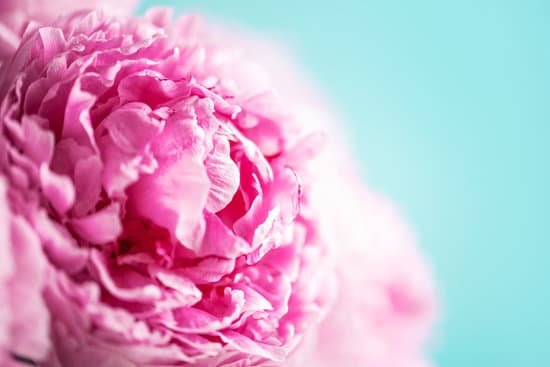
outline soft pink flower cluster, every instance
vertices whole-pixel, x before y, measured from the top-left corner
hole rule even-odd
[[[32,361],[42,366],[272,366],[327,365],[417,366],[422,360],[418,353],[433,315],[434,302],[429,273],[388,205],[366,192],[347,171],[350,158],[326,141],[339,134],[324,107],[291,82],[283,80],[292,72],[266,59],[264,69],[249,57],[263,48],[189,15],[172,22],[168,11],[153,9],[144,17],[112,16],[116,11],[78,11],[53,21],[47,12],[29,12],[27,5],[13,6],[10,14],[28,14],[9,26],[9,15],[0,16],[0,25],[7,28],[27,25],[25,32],[15,31],[14,44],[0,42],[2,65],[0,72],[0,262],[0,364],[10,366]],[[11,38],[0,26],[0,41]]]
[[[345,248],[333,255],[337,265],[338,297],[325,319],[308,334],[300,349],[290,360],[286,367],[313,366],[322,367],[343,366],[410,367],[425,367],[430,365],[421,351],[435,314],[434,292],[428,267],[419,255],[409,232],[391,204],[360,186],[356,189],[340,193],[338,203],[325,202],[318,205],[332,212],[340,212],[339,216],[328,214],[325,218],[333,229],[326,237],[330,242],[345,241]],[[324,190],[335,191],[342,185],[335,180]],[[349,178],[345,173],[340,173]]]

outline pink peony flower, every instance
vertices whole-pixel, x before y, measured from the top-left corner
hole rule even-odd
[[[0,74],[0,119],[3,133],[0,142],[0,166],[7,182],[8,207],[1,211],[11,224],[10,239],[5,241],[6,256],[16,258],[14,270],[6,270],[0,281],[28,282],[29,299],[38,299],[28,319],[39,325],[50,324],[49,337],[41,332],[18,344],[17,333],[6,333],[1,345],[5,353],[34,360],[45,366],[128,366],[140,365],[261,366],[280,365],[312,327],[323,317],[332,298],[334,279],[327,253],[327,247],[310,194],[314,185],[309,168],[318,145],[318,136],[299,123],[273,90],[264,71],[237,52],[238,44],[192,17],[184,17],[172,24],[166,11],[153,10],[144,18],[110,18],[98,12],[79,12],[46,26],[28,29],[13,57],[3,64]],[[5,300],[17,299],[17,292],[8,287]],[[41,294],[48,311],[41,307]]]
[[[71,0],[2,0],[0,3],[0,64],[9,58],[17,48],[21,40],[21,37],[30,22],[48,23],[63,14],[82,9],[90,9],[99,7],[109,11],[112,14],[129,14],[136,5],[137,0],[79,0],[75,1]]]
[[[339,140],[340,128],[310,81],[305,81],[272,45],[249,39],[186,16],[172,25],[166,12],[153,9],[145,19],[114,19],[95,12],[80,12],[47,27],[29,28],[14,58],[1,71],[0,84],[2,137],[0,141],[0,166],[5,175],[0,191],[7,199],[0,212],[5,231],[1,273],[0,365],[15,364],[14,356],[40,361],[47,366],[193,365],[198,366],[373,366],[412,367],[426,365],[420,350],[434,317],[435,303],[429,273],[393,208],[358,184],[351,157]],[[329,262],[328,245],[332,246],[331,261],[337,266],[338,298],[333,297],[335,279]],[[23,300],[33,300],[26,311],[12,312]]]

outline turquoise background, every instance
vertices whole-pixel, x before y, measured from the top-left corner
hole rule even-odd
[[[349,123],[354,148],[360,157],[369,183],[392,198],[402,209],[418,236],[420,245],[432,261],[444,306],[442,318],[430,349],[437,366],[449,367],[483,366],[514,367],[550,366],[550,231],[548,158],[550,151],[550,1],[405,1],[221,1],[175,1],[145,1],[140,11],[154,3],[175,6],[181,11],[198,10],[288,40],[307,69],[321,82]]]

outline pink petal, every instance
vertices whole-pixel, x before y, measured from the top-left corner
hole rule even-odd
[[[215,213],[223,209],[231,200],[235,194],[239,186],[239,169],[230,157],[229,144],[226,138],[218,137],[214,141],[214,147],[212,151],[207,157],[205,161],[208,176],[211,183],[206,208],[209,211]]]
[[[220,219],[217,215],[211,213],[205,212],[204,215],[206,226],[204,236],[199,246],[195,248],[196,255],[201,257],[210,255],[214,255],[222,257],[235,258],[249,251],[250,247],[244,239],[234,234]]]
[[[39,38],[42,44],[43,60],[44,64],[46,64],[56,56],[65,50],[66,44],[65,38],[61,29],[57,28],[49,27],[41,27],[38,31]]]
[[[82,89],[82,82],[83,76],[82,76],[74,82],[74,84],[70,90],[65,110],[63,121],[63,125],[62,138],[71,138],[82,144],[87,144],[95,150],[97,151],[93,128],[90,117],[90,109],[98,97]]]
[[[22,121],[23,133],[25,137],[25,153],[38,164],[45,163],[49,164],[53,156],[54,148],[54,136],[52,132],[44,129],[38,125],[36,117],[24,116]]]
[[[98,251],[92,251],[90,255],[90,269],[98,281],[115,297],[121,300],[133,302],[153,302],[160,299],[162,295],[161,289],[150,282],[150,279],[134,271],[128,267],[118,267],[110,266],[108,259]]]
[[[190,306],[200,301],[202,294],[195,284],[189,279],[175,272],[160,268],[151,271],[152,275],[162,284],[166,287],[175,290],[181,296],[179,300],[179,306],[183,306],[187,305]]]
[[[74,174],[74,185],[76,189],[76,195],[77,199],[73,208],[73,214],[78,217],[85,215],[96,206],[100,196],[101,190],[101,181],[102,163],[98,156],[92,155],[87,158],[79,160],[75,165]]]
[[[283,348],[262,343],[253,340],[241,334],[230,330],[222,331],[216,334],[225,342],[237,350],[246,354],[247,355],[251,354],[263,357],[273,361],[281,362],[285,360],[286,354]]]
[[[194,250],[202,238],[201,227],[203,223],[202,210],[205,204],[209,187],[209,182],[203,165],[188,155],[185,155],[178,162],[157,170],[154,174],[144,176],[128,190],[128,204],[129,212],[150,220],[154,223],[169,230],[171,234],[185,246]]]
[[[163,127],[163,123],[155,119],[152,115],[152,111],[150,107],[142,103],[135,102],[126,104],[107,117],[103,124],[108,130],[114,143],[124,152],[129,153],[134,153],[141,152],[144,147],[152,140],[152,138],[161,132]]]
[[[40,179],[43,192],[52,205],[59,214],[65,214],[73,205],[75,198],[75,193],[73,184],[70,178],[66,176],[57,174],[51,171],[46,164],[42,164],[40,168]]]
[[[172,99],[177,96],[189,94],[187,89],[183,89],[175,82],[166,78],[160,73],[149,70],[145,70],[129,76],[122,80],[118,87],[118,93],[122,103],[134,102],[137,101],[146,103],[153,107]]]
[[[130,185],[138,180],[141,173],[150,173],[154,172],[158,165],[157,161],[150,155],[132,154],[122,152],[114,142],[110,136],[106,136],[99,140],[99,145],[104,166],[102,181],[103,186],[109,197],[117,198],[124,197],[126,188]]]
[[[216,257],[207,257],[200,261],[195,265],[175,270],[179,273],[187,277],[197,284],[203,284],[214,283],[220,280],[224,276],[232,272],[235,267],[235,259],[231,259]]]
[[[53,264],[70,274],[80,271],[84,266],[88,258],[86,250],[78,247],[76,242],[66,228],[51,220],[45,211],[41,211],[33,213],[32,223],[43,243],[45,249]]]
[[[81,238],[94,244],[104,244],[115,240],[122,232],[122,227],[119,214],[120,210],[120,207],[118,203],[114,203],[97,212],[81,218],[71,220],[70,223],[71,227]]]

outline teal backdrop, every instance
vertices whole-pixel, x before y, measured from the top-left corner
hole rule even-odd
[[[361,161],[365,178],[378,190],[390,196],[400,207],[416,233],[421,247],[432,262],[443,305],[441,319],[429,349],[433,360],[441,367],[512,367],[550,366],[550,177],[548,173],[550,153],[550,1],[424,1],[332,1],[284,0],[274,1],[159,0],[142,2],[140,12],[150,5],[170,5],[179,11],[201,11],[217,18],[247,26],[256,31],[288,40],[302,64],[326,89],[348,125],[353,146]]]

